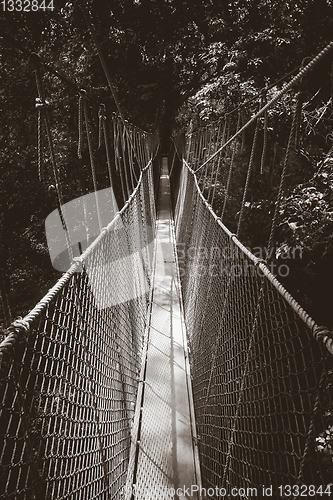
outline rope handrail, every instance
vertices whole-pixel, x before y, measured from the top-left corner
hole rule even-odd
[[[198,191],[199,195],[207,209],[212,215],[219,226],[243,253],[252,261],[255,266],[258,266],[263,273],[279,293],[288,303],[313,333],[316,339],[320,339],[326,347],[329,352],[333,355],[333,333],[329,331],[327,327],[318,325],[314,320],[302,307],[271,272],[265,262],[261,259],[255,256],[248,248],[243,245],[236,235],[229,230],[214,211],[205,198],[199,186],[195,171],[183,160],[186,167],[194,177],[195,184]],[[322,333],[318,336],[318,332]]]
[[[30,326],[59,292],[70,280],[74,273],[78,272],[88,257],[104,238],[107,233],[110,232],[128,208],[132,201],[136,196],[142,182],[142,178],[145,171],[151,167],[151,159],[146,167],[141,170],[138,182],[135,188],[127,201],[119,212],[117,212],[111,222],[106,227],[102,228],[101,232],[83,253],[79,257],[75,257],[70,267],[56,283],[34,307],[34,308],[21,319],[14,321],[11,326],[7,329],[9,333],[0,344],[0,369],[4,351],[8,352],[9,344],[11,345],[18,340],[19,336],[14,336],[10,335],[12,328],[16,329],[21,328],[21,334],[25,334],[29,330]],[[10,338],[13,340],[9,342]]]
[[[319,326],[286,289],[266,262],[244,245],[236,235],[226,227],[208,202],[204,186],[193,168],[183,159],[183,167],[173,172],[175,228],[186,326],[189,337],[189,355],[203,484],[208,487],[218,485],[227,496],[234,487],[260,492],[263,484],[269,484],[276,493],[285,480],[305,487],[315,484],[319,477],[324,491],[331,479],[324,457],[331,443],[333,333],[326,326]]]
[[[156,217],[153,180],[153,163],[150,159],[140,171],[139,181],[124,205],[82,254],[74,259],[69,269],[26,316],[15,321],[5,332],[7,336],[0,345],[0,435],[5,445],[1,452],[1,469],[4,479],[0,485],[0,498],[10,498],[18,493],[28,498],[66,498],[69,494],[89,498],[96,496],[117,499],[125,485],[129,458],[131,430],[139,381],[143,343],[142,335],[147,319],[147,295],[151,294],[154,234]]]

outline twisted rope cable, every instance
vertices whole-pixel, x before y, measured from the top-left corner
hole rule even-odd
[[[112,80],[104,57],[99,43],[97,37],[95,29],[90,17],[82,0],[79,0],[80,7],[82,11],[91,36],[93,40],[98,56],[106,78],[110,89],[119,114],[123,123],[123,125],[130,141],[131,147],[136,159],[138,160],[134,146],[130,137],[127,129],[126,122],[118,97],[115,85],[114,85]]]
[[[19,318],[13,322],[11,326],[6,329],[7,335],[0,345],[0,368],[4,357],[13,347],[20,338],[25,334],[29,334],[32,323],[37,319],[50,303],[69,281],[72,277],[82,266],[84,262],[104,237],[106,233],[111,231],[114,225],[117,224],[119,219],[130,204],[138,191],[142,182],[143,173],[151,167],[151,160],[146,167],[140,173],[140,177],[138,183],[133,192],[120,211],[115,216],[106,228],[103,228],[99,235],[83,253],[80,257],[75,257],[71,266],[47,293],[23,319]]]
[[[39,106],[38,110],[37,121],[37,139],[38,169],[38,178],[41,182],[42,181],[44,177],[43,166],[43,153],[42,132],[42,122],[41,109]]]
[[[101,134],[102,136],[101,139],[102,142],[104,138],[104,142],[107,164],[110,185],[113,193],[113,181],[112,176],[111,157],[108,137],[106,120],[107,120],[105,113],[105,106],[101,104],[100,114],[101,112],[101,123],[102,129]],[[112,198],[112,202],[115,203],[115,200],[113,195]],[[116,212],[117,208],[117,207],[113,205],[113,208]]]
[[[215,174],[215,179],[212,196],[211,204],[212,206],[215,197],[216,187],[221,164],[223,165],[224,161],[224,156],[221,151],[221,154],[218,155],[218,159],[217,166]],[[223,128],[222,140],[222,144],[226,142],[228,139],[230,135],[230,130],[231,130],[229,117],[227,115],[225,122],[225,124]],[[212,175],[210,185],[212,185],[213,180],[213,176]]]
[[[117,120],[115,116],[113,118],[113,130],[114,144],[114,148],[115,162],[116,170],[119,174],[120,180],[123,199],[124,203],[127,199],[127,195],[125,191],[125,189],[120,161],[119,154],[119,125]]]
[[[230,163],[227,181],[222,211],[221,216],[221,217],[222,222],[225,214],[226,206],[229,194],[229,192],[231,181],[232,174],[237,147],[237,145],[236,140],[233,144],[232,155]],[[238,118],[236,127],[236,131],[237,131],[240,125],[241,116],[241,112],[238,113]]]
[[[250,158],[248,166],[247,175],[243,193],[243,197],[241,207],[240,213],[238,221],[237,230],[236,234],[239,236],[242,222],[243,224],[245,206],[248,190],[254,159],[254,156],[256,148],[258,138],[259,126],[259,121],[257,118],[252,146]]]
[[[284,185],[287,171],[287,167],[289,163],[289,159],[292,148],[292,144],[295,136],[296,125],[297,121],[297,105],[294,111],[291,128],[290,132],[282,171],[280,179],[280,183],[278,193],[275,204],[274,213],[271,226],[268,244],[267,249],[267,255],[270,255],[273,245],[273,240],[277,222],[278,214],[282,199],[283,195]]]
[[[74,260],[73,259],[73,252],[71,240],[68,232],[65,218],[63,208],[63,201],[58,172],[58,168],[55,154],[52,136],[48,111],[47,106],[43,106],[44,112],[44,118],[50,153],[51,161],[55,183],[56,191],[57,195],[58,209],[61,222],[65,235],[66,243],[70,261]],[[37,55],[34,55],[35,61],[36,84],[39,96],[40,101],[43,105],[46,102],[44,92],[41,73],[40,68],[39,60]]]
[[[249,249],[242,244],[236,235],[232,233],[223,223],[210,206],[205,199],[200,189],[195,171],[184,161],[184,164],[188,170],[194,177],[195,185],[198,192],[206,207],[223,231],[236,245],[262,272],[277,291],[281,295],[310,330],[317,341],[321,341],[329,352],[333,355],[333,333],[327,327],[317,325],[313,319],[302,307],[271,272],[264,261],[255,256]]]
[[[218,176],[220,169],[221,159],[221,155],[219,155],[217,159],[217,165],[215,171],[212,167],[211,177],[210,180],[209,187],[213,186],[212,190],[209,193],[208,198],[208,202],[210,198],[210,193],[212,193],[210,203],[212,206],[215,197],[216,185],[218,180]],[[220,142],[221,134],[221,122],[219,125],[217,136],[217,140],[218,144]],[[214,186],[213,183],[213,178],[215,173],[215,175],[215,179]]]
[[[82,152],[83,132],[83,97],[82,92],[79,97],[78,108],[78,143],[77,154],[79,159],[82,159]]]
[[[263,135],[263,145],[261,158],[260,169],[260,174],[262,175],[264,174],[264,170],[266,157],[267,150],[268,136],[268,114],[267,109],[264,114]],[[263,97],[263,103],[267,102],[266,95],[266,91]]]
[[[87,104],[85,97],[82,101],[83,109],[83,114],[85,125],[86,135],[87,139],[90,164],[92,177],[94,190],[95,194],[97,214],[99,226],[99,230],[102,231],[102,226],[101,215],[98,197],[98,190],[95,166],[93,148],[89,119],[89,116]]]
[[[0,371],[4,357],[10,354],[12,350],[14,345],[25,335],[29,333],[30,329],[30,323],[24,319],[18,317],[6,330],[6,335],[5,339],[1,342],[0,347]]]
[[[296,149],[299,149],[300,143],[300,135],[301,119],[302,115],[303,95],[300,91],[297,95],[296,101],[295,112],[296,116],[295,131],[295,139],[294,143]]]

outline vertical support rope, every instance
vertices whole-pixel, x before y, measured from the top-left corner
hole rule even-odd
[[[327,373],[326,368],[324,365],[322,371],[318,387],[318,391],[316,399],[313,407],[311,420],[306,438],[306,441],[301,461],[301,463],[298,475],[298,482],[300,485],[303,484],[304,479],[304,468],[307,460],[309,456],[309,445],[310,441],[314,439],[315,433],[315,419],[319,411],[321,405],[320,400],[320,391],[324,384],[325,379],[327,383]],[[296,500],[295,496],[292,500]]]
[[[267,149],[268,135],[268,111],[266,110],[264,114],[263,135],[263,145],[261,158],[260,169],[260,174],[262,175],[264,174],[264,170],[266,158]],[[267,101],[266,94],[264,94],[263,97],[263,105],[265,105]]]
[[[43,110],[46,132],[49,146],[51,161],[55,183],[56,188],[58,209],[61,222],[65,235],[66,243],[69,256],[70,264],[73,260],[73,251],[71,242],[63,210],[63,200],[61,190],[57,164],[56,159],[51,131],[50,122],[48,111],[46,104],[39,61],[38,56],[34,53],[34,57],[36,76],[36,83],[40,102]]]
[[[104,104],[100,106],[101,128],[102,128],[101,133],[101,143],[104,140],[105,151],[106,155],[107,164],[110,186],[112,190],[112,199],[113,203],[115,202],[113,187],[112,171],[111,162],[111,158],[107,128],[105,111],[105,107]],[[113,206],[114,212],[118,211],[116,206],[114,204]]]
[[[221,216],[221,220],[222,222],[225,214],[227,201],[228,200],[229,192],[231,181],[232,174],[234,163],[235,156],[237,148],[237,144],[235,140],[233,143],[232,154],[227,181],[223,205]],[[239,111],[238,116],[238,118],[236,128],[236,133],[240,126],[241,116],[241,111]]]
[[[212,145],[214,141],[213,142],[213,137],[214,133],[213,126],[209,126],[211,127],[207,127],[207,133],[208,139],[206,145],[206,147],[205,156],[209,157],[210,155]],[[207,180],[209,167],[209,164],[207,163],[204,176],[203,185],[203,189],[206,189]],[[211,166],[211,170],[213,170],[213,163]],[[211,186],[208,186],[208,191],[210,187]]]
[[[37,127],[37,143],[38,165],[38,177],[40,181],[43,181],[44,177],[44,173],[43,168],[44,170],[43,161],[43,152],[42,131],[42,117],[41,106],[43,105],[36,102],[36,106],[38,106]]]
[[[123,123],[124,128],[129,138],[132,150],[138,162],[137,154],[131,139],[128,132],[126,125],[126,121],[121,107],[119,101],[116,89],[113,83],[108,69],[100,46],[97,38],[94,26],[87,11],[83,1],[79,0],[80,6],[82,11],[89,30],[91,36],[95,45],[100,61],[114,100],[119,114]]]
[[[129,183],[127,168],[126,161],[126,137],[125,139],[126,131],[124,125],[122,125],[124,130],[120,131],[120,142],[122,149],[123,166],[123,170],[125,177],[126,186],[128,195],[126,196],[128,197],[130,196],[131,190]]]
[[[221,155],[218,155],[217,162],[217,164],[215,170],[212,168],[211,176],[209,185],[210,189],[213,184],[213,180],[214,176],[215,173],[215,179],[214,186],[212,190],[212,194],[210,203],[213,205],[214,197],[215,197],[216,185],[218,180],[218,176],[220,169],[221,159]],[[220,122],[219,124],[217,136],[217,143],[221,142],[220,141],[221,135],[221,128],[222,123]],[[224,131],[223,129],[222,141],[225,141]],[[208,199],[207,197],[208,203],[210,198],[210,193]]]
[[[99,230],[101,231],[103,226],[102,225],[100,210],[98,199],[98,191],[96,173],[94,159],[93,148],[90,129],[88,112],[87,103],[85,98],[83,98],[83,113],[85,125],[88,147],[91,169],[93,184],[94,189],[95,193],[97,214],[99,225]]]
[[[83,134],[83,110],[82,106],[83,100],[83,94],[81,93],[79,97],[78,108],[78,143],[77,154],[79,159],[82,159],[82,146],[83,138],[82,140]]]
[[[116,169],[119,174],[122,192],[123,198],[124,204],[128,198],[127,193],[126,195],[125,188],[123,178],[122,170],[120,162],[119,153],[119,126],[117,118],[114,115],[113,120],[113,127],[114,147],[115,163]]]
[[[128,130],[127,139],[127,146],[129,159],[130,165],[130,170],[133,187],[137,184],[138,180],[138,179],[135,172],[134,165],[133,150],[131,147],[131,140],[134,148],[134,144],[132,130]],[[139,161],[137,157],[136,159],[137,163]],[[130,133],[130,137],[129,139],[129,135]],[[134,181],[135,178],[135,183]]]
[[[298,150],[300,146],[300,133],[302,117],[303,96],[304,95],[302,92],[298,92],[296,99],[295,114],[295,146],[296,150]]]
[[[301,79],[315,67],[317,63],[323,59],[333,48],[333,40],[314,58],[303,68],[299,72],[295,77],[286,84],[283,87],[265,106],[260,109],[258,113],[253,116],[242,128],[238,130],[236,134],[229,139],[220,149],[215,152],[213,156],[215,156],[224,148],[237,137],[244,132],[245,129],[249,127],[252,123],[256,122],[260,116],[261,116],[276,102],[288,91],[295,85],[300,82]],[[210,157],[198,168],[196,169],[196,173],[200,170],[205,166],[207,162],[211,161],[212,157]]]
[[[278,213],[282,199],[287,168],[294,138],[295,131],[297,119],[297,106],[295,109],[293,116],[291,128],[288,141],[283,167],[280,179],[280,183],[278,193],[275,204],[274,214],[273,216],[267,249],[267,255],[270,255],[272,250],[273,244],[274,235],[277,223]]]
[[[256,148],[258,136],[259,126],[259,121],[258,118],[256,122],[254,136],[252,146],[248,167],[246,180],[243,193],[243,197],[241,207],[238,223],[237,230],[237,235],[238,237],[240,232],[242,221],[243,223],[244,215],[245,203],[246,201],[248,190],[254,159],[254,156]]]

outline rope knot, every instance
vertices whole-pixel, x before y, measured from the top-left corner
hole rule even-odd
[[[98,116],[99,119],[102,120],[106,120],[106,109],[105,104],[101,103],[99,107]]]
[[[263,264],[267,267],[267,261],[264,259],[262,259],[258,258],[255,263],[256,266],[260,266],[258,265]]]
[[[81,256],[74,257],[72,260],[72,265],[76,265],[77,267],[76,272],[81,273],[84,269],[84,261],[81,254]]]
[[[12,350],[17,341],[29,332],[30,326],[29,322],[19,317],[8,327],[6,331],[8,333],[3,341],[0,346],[0,369],[2,364],[5,355],[8,355]]]
[[[19,330],[25,334],[29,332],[30,328],[30,323],[22,318],[20,317],[18,317],[12,324],[10,328],[15,328],[13,329]]]
[[[35,100],[35,107],[36,109],[46,107],[50,105],[49,101],[45,100],[40,99],[42,98],[37,97]]]
[[[318,341],[321,340],[331,354],[333,355],[333,332],[326,328],[328,327],[315,325],[313,328],[313,334],[314,338]]]

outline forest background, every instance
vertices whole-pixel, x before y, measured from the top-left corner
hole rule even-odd
[[[84,3],[94,26],[125,117],[143,130],[160,132],[163,153],[167,153],[172,133],[184,133],[220,118],[318,53],[333,38],[332,0],[240,0],[231,2],[208,0],[93,0]],[[45,235],[44,220],[56,207],[56,195],[49,155],[45,147],[42,177],[38,174],[36,58],[28,54],[35,53],[75,85],[68,85],[49,72],[43,71],[43,81],[49,110],[61,184],[65,202],[93,190],[87,149],[78,157],[78,89],[86,89],[95,136],[94,142],[99,188],[105,185],[105,160],[98,150],[98,103],[104,102],[109,112],[117,111],[88,30],[79,2],[54,1],[44,3],[45,8],[29,13],[2,11],[0,23],[0,293],[0,329],[4,329],[12,319],[25,314],[45,293],[61,274],[51,266]],[[280,212],[274,259],[278,260],[281,251],[302,248],[288,263],[290,271],[283,282],[319,324],[333,325],[333,185],[332,124],[333,68],[331,55],[318,65],[302,87],[305,103],[303,117],[307,126],[301,130],[300,147],[292,155],[287,186]],[[289,93],[272,114],[272,125],[269,131],[273,146],[268,152],[265,176],[251,187],[243,239],[250,248],[264,245],[260,230],[268,224],[271,200],[275,199],[285,146],[286,125],[290,122],[290,102],[294,97]],[[235,178],[244,171],[251,146],[252,131],[244,135],[244,147],[236,162]],[[231,203],[228,221],[232,224],[238,209]],[[217,208],[223,197],[223,184],[217,192]],[[246,111],[249,117],[257,110],[249,105]],[[273,88],[278,92],[282,82]]]

